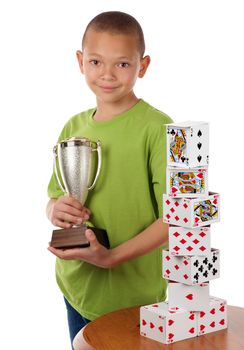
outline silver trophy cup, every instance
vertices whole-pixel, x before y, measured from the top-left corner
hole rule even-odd
[[[102,160],[101,144],[100,141],[95,142],[83,137],[81,138],[72,137],[59,142],[54,148],[54,171],[58,183],[62,191],[77,199],[84,205],[88,195],[88,192],[94,188],[100,173]],[[51,246],[59,248],[88,247],[89,243],[85,236],[85,231],[88,227],[87,225],[83,224],[74,226],[70,229],[64,229],[54,230],[52,235]],[[109,247],[106,231],[91,227],[101,244]]]

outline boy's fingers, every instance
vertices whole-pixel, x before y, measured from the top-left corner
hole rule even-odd
[[[92,250],[96,250],[99,249],[100,245],[100,244],[97,239],[93,231],[89,229],[85,231],[86,238],[88,239],[90,243],[90,248],[91,246]]]

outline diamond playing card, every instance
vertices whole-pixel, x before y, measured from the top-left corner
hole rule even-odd
[[[205,226],[194,228],[186,228],[178,226],[173,225],[169,225],[169,252],[173,255],[200,255],[205,256],[210,253],[210,226]]]
[[[199,312],[197,312],[198,335],[203,335],[207,333],[218,331],[227,328],[227,308],[226,301],[222,299],[214,297],[210,297],[210,302],[208,306],[207,307],[203,307]]]
[[[172,166],[183,167],[193,167],[204,166],[208,165],[209,159],[209,125],[205,122],[201,122],[187,121],[176,124],[167,124],[167,161],[168,165]]]
[[[210,254],[207,256],[175,256],[170,254],[168,250],[163,250],[163,261],[162,274],[164,278],[170,280],[190,285],[200,284],[217,278],[219,277],[220,255],[218,249],[212,248]]]
[[[209,283],[204,283],[197,285],[193,286],[175,282],[168,282],[168,299],[169,309],[181,308],[185,308],[186,310],[193,311],[199,311],[209,306],[210,297],[209,296]]]
[[[175,198],[166,194],[163,195],[163,220],[165,223],[172,224],[179,226],[192,228],[206,225],[211,224],[220,220],[220,215],[219,211],[220,207],[220,199],[219,194],[211,192],[210,191],[208,197],[204,198]]]
[[[208,196],[208,167],[200,167],[188,169],[172,167],[167,167],[167,177],[166,175],[167,182],[167,194],[178,198],[187,197],[191,198],[204,197]]]
[[[161,302],[159,303],[140,307],[140,333],[141,335],[155,340],[165,344],[169,344],[177,341],[197,336],[196,328],[197,330],[196,316],[194,312],[188,311],[184,309],[168,310],[168,304],[165,302]]]

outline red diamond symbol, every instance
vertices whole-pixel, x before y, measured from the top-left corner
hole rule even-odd
[[[180,242],[180,243],[185,244],[186,242],[186,240],[185,239],[181,239]]]
[[[180,234],[177,232],[176,231],[173,235],[176,237],[178,237]]]
[[[203,237],[207,235],[202,231],[201,231],[199,235],[203,238]]]
[[[186,249],[189,251],[193,250],[194,249],[190,246],[189,245]]]
[[[168,262],[170,260],[170,256],[166,256],[165,258]]]
[[[168,200],[166,200],[166,204],[169,205],[170,203],[170,201]]]
[[[188,261],[186,260],[183,261],[184,265],[188,265]]]
[[[185,218],[182,220],[186,223],[189,221],[187,220],[189,219]]]
[[[179,266],[177,265],[174,266],[176,270],[179,270]]]
[[[178,252],[180,249],[178,246],[175,246],[173,249]]]
[[[186,235],[189,237],[191,237],[193,234],[189,231]]]
[[[198,244],[199,242],[199,240],[198,239],[194,239],[193,242],[194,244]]]
[[[207,249],[203,246],[202,245],[199,249],[202,251],[205,251]]]
[[[171,216],[168,214],[166,214],[166,217],[168,220]]]
[[[173,213],[175,212],[175,209],[173,207],[169,210]]]
[[[175,220],[178,221],[179,219],[179,217],[177,216],[175,216]]]
[[[188,206],[185,202],[183,205],[183,206],[185,209],[189,207]]]
[[[188,279],[188,275],[186,274],[185,274],[182,276],[186,279]]]
[[[175,205],[177,208],[179,205],[179,204],[176,200]]]
[[[165,271],[168,276],[170,274],[170,270],[168,269]]]

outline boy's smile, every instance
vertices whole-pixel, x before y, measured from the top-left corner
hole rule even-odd
[[[96,96],[98,109],[105,105],[124,106],[125,110],[130,107],[138,101],[133,91],[134,85],[138,77],[143,77],[150,61],[149,55],[141,59],[138,47],[138,41],[136,35],[116,34],[105,32],[100,32],[90,29],[87,34],[84,45],[83,52],[78,51],[77,56],[81,71],[85,76],[88,85]]]

